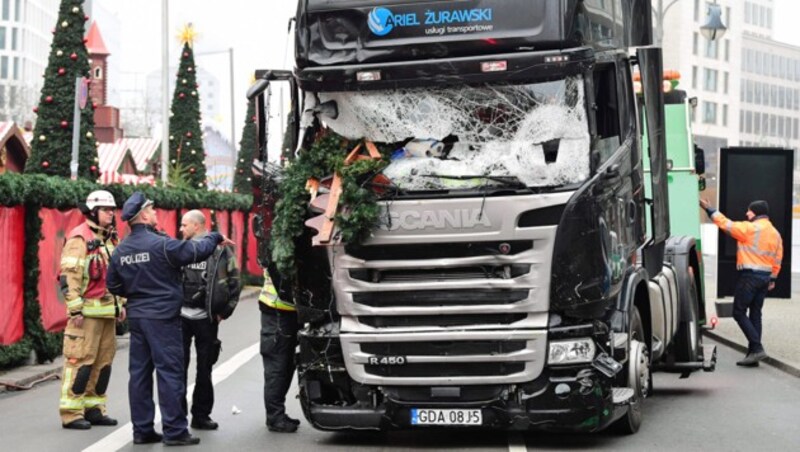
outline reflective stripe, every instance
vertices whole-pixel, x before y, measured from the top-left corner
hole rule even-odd
[[[79,297],[73,300],[67,302],[66,304],[69,311],[75,311],[79,310],[84,303],[83,299]]]
[[[753,246],[741,246],[741,250],[750,253],[760,256],[771,257],[777,257],[777,252],[767,251],[761,250]]]
[[[83,305],[82,312],[84,316],[91,317],[107,317],[112,318],[116,317],[116,311],[115,307],[113,303],[101,304],[102,302],[98,300],[87,300],[87,302]]]
[[[754,223],[754,230],[755,230],[753,242],[752,248],[758,249],[758,246],[761,238],[762,228],[758,223]]]
[[[102,405],[106,405],[107,401],[107,396],[100,396],[96,397],[84,397],[84,406],[87,408],[91,408],[96,407]]]
[[[61,395],[59,402],[59,406],[61,409],[72,410],[82,410],[84,406],[83,397],[81,396],[70,396],[70,388],[73,383],[72,374],[75,369],[68,367],[65,370],[64,382],[62,382]]]
[[[265,283],[259,296],[259,302],[263,303],[267,306],[274,309],[286,311],[295,311],[296,309],[294,305],[280,300],[276,290],[270,279],[267,276]]]
[[[84,259],[79,258],[75,257],[71,257],[67,256],[68,257],[62,257],[60,264],[63,267],[84,267],[85,263]]]

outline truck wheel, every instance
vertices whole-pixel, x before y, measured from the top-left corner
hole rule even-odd
[[[698,360],[700,351],[702,346],[702,339],[699,331],[698,322],[698,295],[693,270],[690,266],[689,271],[689,286],[688,290],[689,294],[687,318],[681,322],[675,339],[675,356],[676,362],[694,362]]]
[[[638,432],[642,422],[642,405],[650,390],[652,379],[649,352],[644,335],[644,328],[638,308],[633,307],[630,330],[631,336],[629,348],[629,359],[626,367],[628,386],[634,390],[634,395],[631,400],[626,414],[615,423],[614,428],[618,433],[631,434]]]

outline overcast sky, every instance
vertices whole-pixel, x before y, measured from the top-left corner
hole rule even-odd
[[[296,11],[296,2],[292,0],[228,0],[224,1],[200,0],[169,0],[170,16],[170,65],[177,64],[179,45],[176,33],[184,23],[192,22],[201,35],[194,46],[196,53],[234,48],[235,59],[236,129],[239,135],[246,106],[244,95],[255,69],[291,68],[292,54],[287,55],[287,23]],[[123,71],[148,73],[159,68],[161,64],[161,0],[93,0],[119,15],[121,26],[122,55],[113,62]],[[795,22],[800,15],[800,2],[796,0],[774,0],[775,39],[800,46],[800,33]],[[226,113],[229,108],[228,54],[197,57],[197,64],[215,75],[223,88],[221,94],[221,110]],[[223,130],[228,131],[229,125],[222,125]]]

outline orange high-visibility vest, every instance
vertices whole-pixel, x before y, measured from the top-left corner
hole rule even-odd
[[[759,218],[754,221],[743,221],[735,222],[727,218],[720,212],[716,212],[710,217],[718,227],[737,241],[737,270],[750,270],[770,273],[772,278],[777,278],[780,271],[783,257],[783,250],[782,239],[778,231],[766,217]]]

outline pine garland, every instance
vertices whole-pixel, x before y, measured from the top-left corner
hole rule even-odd
[[[342,194],[340,198],[340,209],[336,217],[336,223],[342,240],[346,242],[360,242],[367,238],[378,221],[380,213],[376,195],[363,185],[387,165],[386,153],[383,149],[384,160],[362,160],[348,166],[344,166],[344,160],[353,147],[351,142],[335,134],[329,134],[319,139],[311,148],[301,153],[295,161],[287,168],[278,189],[280,199],[276,204],[271,240],[271,251],[272,259],[280,272],[289,277],[296,275],[295,254],[295,242],[303,235],[304,223],[308,217],[308,207],[310,196],[306,189],[306,184],[309,178],[323,179],[338,171],[342,178]]]

